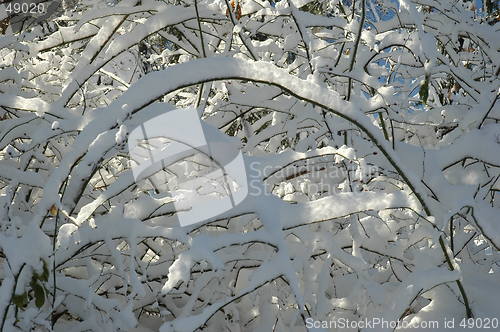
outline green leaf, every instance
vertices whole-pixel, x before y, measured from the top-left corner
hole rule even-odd
[[[20,308],[24,308],[27,306],[28,302],[28,294],[25,292],[26,293],[14,295],[12,299],[13,303],[18,307]]]
[[[49,270],[46,262],[43,259],[43,271],[41,275],[40,274],[40,279],[43,281],[47,282],[49,277]]]
[[[419,92],[420,100],[421,100],[423,104],[427,104],[427,102],[429,94],[429,78],[430,77],[426,76],[424,82],[421,84]]]
[[[43,288],[39,283],[35,283],[33,286],[34,293],[35,297],[35,305],[39,308],[41,308],[43,305],[45,301],[45,292]]]

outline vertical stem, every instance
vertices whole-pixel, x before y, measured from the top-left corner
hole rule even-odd
[[[453,226],[453,217],[451,217],[450,220],[449,233],[450,231],[450,247],[453,255],[454,253],[454,243]]]
[[[56,292],[56,247],[57,231],[58,223],[59,211],[58,211],[55,217],[53,236],[52,251],[53,249],[53,262],[52,266],[53,284],[53,292],[52,304],[51,326],[53,330],[55,323],[55,309],[54,304],[55,306]]]
[[[198,26],[200,36],[200,40],[202,51],[203,58],[204,57],[206,57],[206,54],[204,42],[203,35],[200,18],[199,13],[198,4],[198,0],[194,0],[194,3],[196,14]]]
[[[202,53],[203,57],[206,57],[206,52],[205,48],[203,35],[200,17],[199,14],[198,4],[198,0],[194,0],[195,9],[200,37],[200,41],[202,50]],[[200,84],[199,92],[196,105],[197,109],[200,105],[202,100],[204,83]]]
[[[361,0],[361,17],[358,30],[356,37],[356,38],[349,68],[349,71],[352,72],[354,65],[360,41],[362,31],[365,19],[365,0]],[[350,99],[352,87],[352,78],[350,77],[349,76],[348,83],[347,100],[351,100]],[[353,16],[354,14],[354,4],[353,6]]]
[[[460,280],[456,280],[456,283],[458,287],[464,301],[464,304],[466,311],[467,318],[473,318],[472,310],[471,309],[468,301],[468,297],[466,295],[465,290]],[[442,250],[449,268],[452,272],[454,269],[451,260],[448,254],[444,240],[442,234],[439,238],[439,240],[440,246]]]
[[[383,118],[383,114],[382,112],[378,112],[379,117],[381,126],[382,127],[384,136],[386,140],[389,140],[388,133],[386,127],[385,122]]]

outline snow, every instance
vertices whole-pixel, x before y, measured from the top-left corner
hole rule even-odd
[[[167,282],[163,285],[162,289],[162,293],[165,294],[171,291],[173,287],[174,287],[181,281],[186,282],[189,280],[191,267],[192,266],[191,255],[187,254],[188,253],[183,253],[176,259],[174,263],[170,266],[167,278]]]
[[[31,266],[39,270],[41,259],[47,259],[51,253],[50,239],[35,225],[29,224],[24,227],[21,237],[13,234],[8,235],[0,234],[0,246],[2,250],[9,262],[10,269],[14,272],[19,271],[23,265]]]
[[[51,128],[52,130],[56,130],[60,128],[60,123],[57,121],[53,121],[55,122],[52,122]]]
[[[115,141],[117,145],[121,144],[125,141],[127,134],[127,128],[124,124],[120,125],[118,132],[115,135]]]
[[[244,2],[242,17],[227,17],[225,1],[202,2],[173,5],[151,0],[104,3],[91,0],[66,12],[55,21],[0,38],[0,330],[50,330],[51,317],[59,316],[53,330],[132,331],[271,331],[303,331],[307,319],[328,320],[345,318],[356,321],[374,317],[418,323],[429,320],[497,317],[498,252],[500,245],[498,190],[500,183],[500,135],[498,97],[498,28],[487,14],[450,1],[354,3],[352,7],[298,0],[287,2]],[[132,140],[164,163],[135,157],[127,147]],[[152,140],[141,141],[133,131],[147,124],[157,124]],[[171,136],[185,138],[182,153],[171,158]],[[425,77],[429,82],[428,100],[422,105],[419,94]],[[36,287],[45,288],[42,308],[37,308]],[[134,173],[144,160],[148,167]]]

